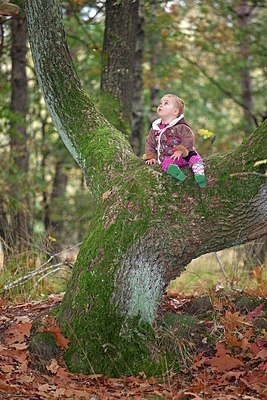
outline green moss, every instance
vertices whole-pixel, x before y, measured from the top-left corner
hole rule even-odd
[[[64,300],[63,313],[59,316],[61,325],[67,337],[71,338],[71,345],[66,354],[66,359],[70,369],[76,372],[91,373],[96,372],[111,375],[117,375],[124,373],[137,373],[144,368],[146,363],[151,363],[144,337],[144,331],[151,333],[151,327],[147,324],[145,329],[137,324],[136,320],[127,320],[127,326],[124,334],[122,331],[125,321],[118,311],[110,302],[114,289],[113,285],[116,268],[114,261],[114,248],[119,258],[133,242],[135,235],[144,233],[146,229],[146,224],[133,221],[125,232],[124,220],[129,212],[126,208],[120,215],[115,223],[103,230],[102,221],[103,210],[99,209],[95,216],[93,224],[94,228],[89,234],[85,241],[78,258],[75,273],[72,280],[72,289],[68,291]],[[127,365],[133,365],[133,359],[136,370],[127,371]],[[121,240],[117,235],[122,232]],[[76,311],[72,316],[72,309]],[[71,326],[68,324],[71,319]]]
[[[109,122],[125,135],[129,137],[131,133],[130,123],[124,116],[122,111],[123,109],[122,105],[119,100],[107,92],[101,91],[100,95],[99,104],[99,108],[102,114],[106,117]]]
[[[75,372],[82,372],[87,374],[94,373],[102,373],[109,376],[136,375],[140,372],[145,370],[148,374],[161,373],[161,367],[158,360],[152,360],[149,349],[152,342],[148,337],[153,335],[152,327],[148,326],[141,329],[142,333],[137,329],[138,325],[136,321],[128,322],[127,331],[131,331],[131,334],[122,334],[121,329],[122,323],[121,316],[114,312],[109,314],[109,318],[102,322],[98,321],[96,326],[90,331],[90,323],[97,323],[90,318],[88,321],[84,320],[84,327],[89,325],[87,335],[84,342],[72,343],[66,354],[65,358],[69,368]],[[78,327],[73,320],[73,326],[76,332]],[[95,336],[96,332],[97,327],[97,337]]]

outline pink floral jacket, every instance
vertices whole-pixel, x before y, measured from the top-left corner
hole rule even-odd
[[[195,136],[193,132],[183,119],[183,114],[181,116],[172,121],[169,125],[165,126],[161,125],[161,118],[154,121],[147,137],[146,140],[145,154],[143,156],[143,160],[148,160],[154,158],[158,160],[158,163],[161,163],[164,158],[172,156],[174,152],[178,150],[182,151],[182,156],[186,157],[190,151],[194,151]]]

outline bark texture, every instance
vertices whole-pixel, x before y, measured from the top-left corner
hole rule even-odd
[[[38,78],[55,124],[68,148],[82,167],[90,187],[95,196],[98,206],[81,249],[58,317],[60,325],[71,342],[66,357],[70,370],[88,373],[103,373],[108,375],[133,374],[144,371],[148,374],[161,370],[165,362],[150,344],[154,342],[152,325],[156,315],[158,302],[169,281],[177,276],[192,259],[202,254],[232,246],[260,237],[267,229],[266,178],[262,174],[264,166],[253,167],[256,160],[265,158],[267,121],[239,147],[230,153],[216,156],[206,160],[208,186],[204,191],[197,187],[190,172],[186,171],[188,178],[184,183],[179,183],[160,171],[158,166],[150,168],[134,155],[127,140],[94,109],[93,105],[83,92],[73,70],[65,42],[59,7],[54,0],[26,2],[31,45]]]

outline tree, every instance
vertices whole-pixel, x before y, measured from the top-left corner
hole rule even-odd
[[[118,2],[111,0],[106,0],[106,9],[105,30],[102,57],[101,94],[101,110],[113,123],[118,129],[130,132],[131,125],[133,94],[133,83],[135,60],[136,29],[138,17],[139,0],[122,0]]]
[[[132,128],[131,133],[130,142],[134,151],[136,155],[140,155],[141,153],[142,140],[144,128],[144,120],[143,116],[144,112],[143,84],[143,64],[144,42],[145,37],[144,32],[144,26],[145,22],[143,12],[144,5],[142,0],[139,5],[138,19],[136,23],[137,27],[136,39],[135,58],[135,62],[133,82],[133,92],[132,115]]]
[[[1,128],[3,147],[5,151],[1,158],[2,162],[2,169],[1,177],[5,183],[1,193],[1,204],[0,235],[9,251],[13,248],[20,252],[27,249],[32,230],[27,181],[28,176],[28,157],[29,159],[27,144],[28,136],[26,128],[26,121],[28,114],[28,86],[26,70],[27,42],[26,24],[25,15],[17,16],[20,7],[6,2],[0,8],[0,14],[13,16],[8,27],[6,33],[2,32],[2,38],[8,38],[9,26],[11,34],[11,68],[6,65],[4,60],[4,70],[6,74],[6,78],[3,82],[11,82],[10,88],[11,94],[10,104],[7,106],[6,95],[7,86],[1,85],[2,100],[1,103],[1,116],[3,120]],[[11,80],[8,74],[10,68]]]
[[[267,121],[240,146],[233,151],[224,155],[218,155],[206,160],[208,183],[207,189],[201,190],[195,186],[191,174],[183,185],[174,181],[156,167],[149,169],[133,153],[124,135],[113,127],[95,108],[83,91],[74,71],[66,43],[59,4],[54,0],[27,0],[26,8],[30,41],[37,76],[49,110],[55,124],[65,144],[84,172],[87,182],[97,202],[97,207],[79,255],[57,319],[64,333],[71,341],[65,356],[69,367],[73,371],[104,373],[109,375],[134,374],[143,371],[150,373],[161,367],[161,356],[148,344],[154,342],[152,325],[156,317],[158,302],[170,280],[176,277],[192,259],[202,254],[239,244],[259,237],[265,233],[267,225],[266,178],[263,174],[264,164],[254,167],[255,161],[263,159],[267,143]]]
[[[17,199],[17,204],[14,208],[11,225],[12,227],[12,241],[14,246],[21,250],[26,248],[29,237],[31,237],[31,225],[29,209],[29,202],[28,195],[24,193],[23,187],[27,186],[28,160],[27,140],[26,119],[28,112],[28,85],[26,71],[27,37],[25,16],[13,17],[11,21],[12,44],[11,48],[12,70],[12,85],[11,108],[15,116],[15,121],[12,125],[10,136],[10,142],[11,152],[13,159],[11,173],[14,177],[13,186],[11,191],[11,195],[15,200],[18,187],[20,185],[20,195]]]

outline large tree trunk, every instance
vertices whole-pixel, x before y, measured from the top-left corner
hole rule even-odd
[[[242,145],[230,153],[206,160],[208,185],[204,191],[196,186],[190,172],[185,183],[179,183],[160,171],[159,167],[151,168],[143,164],[134,154],[124,136],[99,114],[82,90],[74,72],[66,43],[58,5],[55,0],[27,0],[26,7],[31,45],[37,76],[53,120],[64,142],[83,170],[88,184],[98,203],[88,234],[84,241],[76,263],[73,274],[60,309],[59,322],[70,343],[66,356],[69,368],[86,373],[133,374],[143,371],[152,373],[161,366],[160,357],[155,351],[149,351],[149,342],[154,340],[152,327],[157,311],[158,302],[168,283],[179,274],[192,259],[203,254],[246,242],[261,236],[267,228],[266,179],[262,174],[263,166],[254,167],[254,161],[265,158],[267,121]]]
[[[101,97],[100,108],[103,113],[114,125],[119,130],[130,133],[131,128],[133,89],[133,84],[135,60],[136,33],[136,29],[138,18],[138,10],[139,0],[122,0],[120,1],[106,0],[106,11],[105,30],[102,57],[101,92]]]

